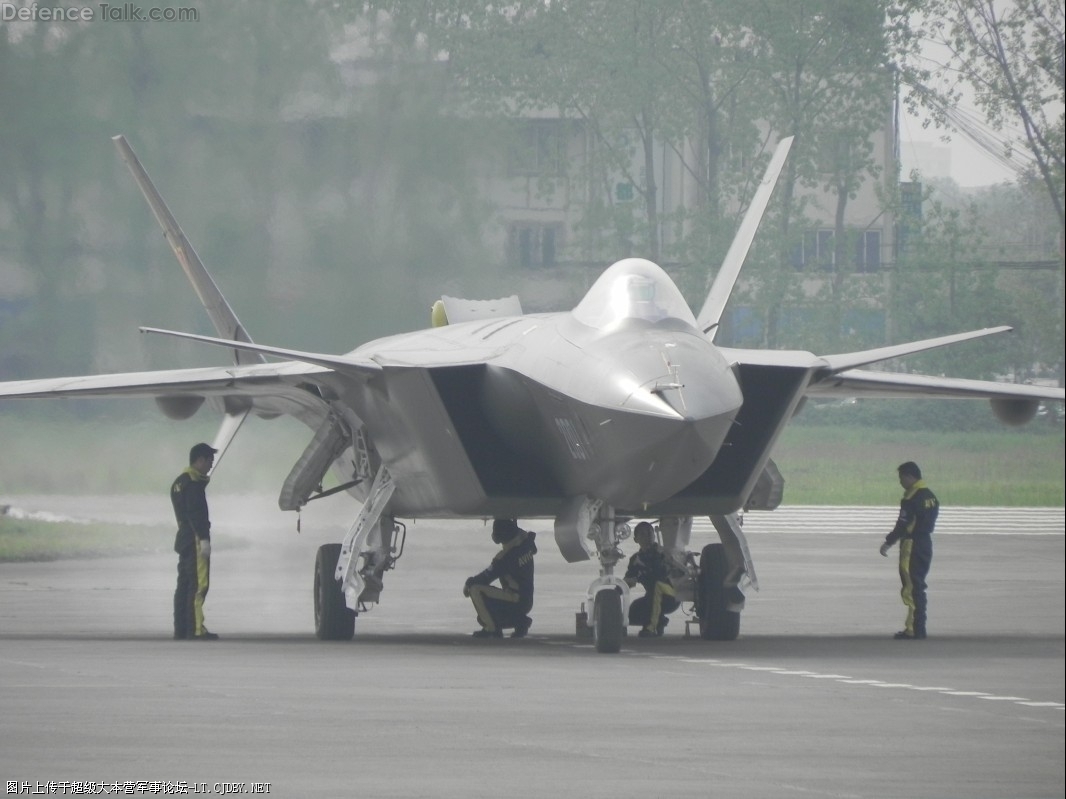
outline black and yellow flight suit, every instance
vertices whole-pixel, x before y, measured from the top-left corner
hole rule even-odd
[[[501,636],[503,629],[514,628],[514,637],[524,636],[532,622],[529,616],[534,601],[534,557],[537,552],[535,541],[536,534],[519,528],[512,521],[504,528],[498,520],[494,528],[493,539],[502,544],[502,548],[494,557],[489,567],[466,581],[464,591],[472,600],[482,627],[475,635]],[[490,584],[498,579],[499,587]]]
[[[200,541],[210,541],[210,523],[206,491],[210,478],[190,465],[172,483],[170,494],[178,526],[174,548],[178,555],[177,585],[174,597],[174,638],[179,639],[201,637],[205,635],[203,604],[209,588],[210,558],[201,554]]]
[[[668,556],[659,544],[653,543],[637,551],[630,559],[625,576],[626,581],[632,580],[643,585],[645,594],[629,604],[629,626],[642,626],[641,635],[662,635],[668,621],[667,614],[674,612],[680,605],[670,579],[671,566]]]
[[[900,544],[899,561],[899,572],[902,584],[901,597],[907,609],[905,628],[897,636],[903,638],[925,638],[927,617],[927,577],[930,569],[932,556],[932,538],[939,510],[938,499],[920,478],[905,492],[900,504],[900,514],[893,530],[886,536],[885,545]]]

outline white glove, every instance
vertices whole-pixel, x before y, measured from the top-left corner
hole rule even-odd
[[[882,556],[887,557],[890,549],[890,544],[886,542],[882,544],[879,551]]]
[[[201,557],[205,558],[209,558],[211,553],[210,539],[198,539],[198,552]]]

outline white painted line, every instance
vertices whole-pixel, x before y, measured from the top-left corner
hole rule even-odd
[[[945,696],[950,696],[981,699],[991,701],[1008,702],[1027,707],[1066,710],[1066,704],[1059,702],[1045,702],[1028,700],[1022,697],[993,695],[986,692],[957,690],[952,688],[940,686],[921,686],[904,683],[893,683],[872,679],[862,679],[836,674],[790,669],[774,666],[762,666],[711,658],[696,658],[627,651],[626,653],[634,656],[673,660],[678,662],[773,674],[786,677],[791,676],[805,677],[811,679],[830,680],[849,685],[864,686],[885,689],[901,689],[922,692],[940,693]],[[577,648],[592,648],[587,645],[577,644],[568,644]]]
[[[746,666],[745,668],[752,671],[766,671],[780,673],[784,670],[780,667],[770,666]]]
[[[1066,709],[1066,704],[1055,702],[1036,702],[1027,701],[1023,702],[1018,702],[1017,704],[1030,707],[1046,707],[1062,709]]]

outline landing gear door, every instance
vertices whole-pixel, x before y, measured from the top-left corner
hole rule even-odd
[[[555,520],[555,539],[561,553],[566,561],[571,563],[589,560],[594,553],[589,549],[589,532],[595,520],[600,503],[583,496],[570,498]]]

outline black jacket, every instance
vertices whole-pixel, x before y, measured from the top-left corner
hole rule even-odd
[[[533,607],[534,583],[534,556],[537,552],[535,541],[536,533],[520,530],[518,534],[504,544],[500,551],[494,557],[489,567],[471,578],[467,583],[486,585],[497,579],[503,589],[515,592],[518,596],[518,605],[522,612],[527,612]]]
[[[641,584],[648,593],[654,591],[655,585],[660,582],[669,584],[672,570],[671,564],[660,544],[653,544],[647,548],[639,550],[631,556],[624,579],[631,579]]]
[[[885,542],[890,545],[902,539],[930,540],[938,516],[939,504],[936,497],[923,481],[919,480],[906,491],[900,503],[900,513],[894,528],[886,537]]]
[[[201,474],[190,466],[176,478],[172,485],[170,494],[178,527],[174,548],[177,553],[195,547],[198,539],[210,540],[210,521],[206,493],[209,477]]]

